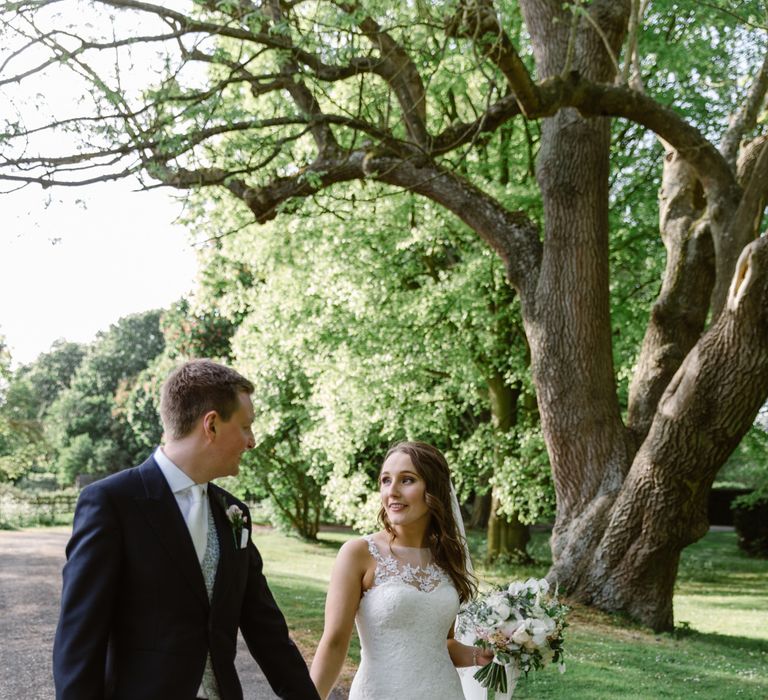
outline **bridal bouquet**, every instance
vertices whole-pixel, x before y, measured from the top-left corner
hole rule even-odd
[[[550,595],[548,582],[544,579],[538,580],[532,578],[524,582],[513,582],[506,588],[494,590],[470,602],[461,613],[457,631],[471,640],[474,645],[494,652],[494,661],[478,670],[473,676],[487,691],[487,698],[493,700],[497,691],[501,693],[508,693],[507,666],[513,666],[515,671],[514,678],[521,672],[525,673],[542,668],[551,662],[558,663],[561,674],[565,669],[563,661],[563,631],[567,625],[566,616],[569,609],[558,601],[556,591]]]

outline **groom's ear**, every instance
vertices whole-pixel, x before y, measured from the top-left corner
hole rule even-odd
[[[209,440],[213,440],[215,438],[216,430],[216,424],[219,417],[217,411],[210,411],[203,415],[202,423],[204,434]]]

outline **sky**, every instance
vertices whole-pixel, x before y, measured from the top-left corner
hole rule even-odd
[[[85,343],[127,314],[166,306],[192,290],[196,270],[195,255],[183,226],[173,223],[183,210],[170,189],[139,192],[135,180],[46,190],[34,185],[13,192],[14,183],[0,182],[0,333],[10,347],[14,366],[30,362],[59,338]],[[52,114],[59,118],[82,113],[83,84],[71,72],[56,65],[19,83],[7,82],[0,90],[0,117],[21,120],[28,126],[43,125]],[[154,52],[137,48],[133,53],[133,70],[123,73],[121,86],[127,91],[139,89],[146,79],[147,69],[158,61]],[[50,7],[50,24],[60,29],[70,21],[80,21],[81,7],[76,3]],[[65,133],[40,138],[44,150],[65,153],[75,149]],[[5,67],[18,72],[44,59],[28,50]],[[111,24],[89,7],[88,26],[109,36]],[[0,60],[9,56],[27,41],[8,37],[0,47]],[[110,64],[94,57],[91,64],[102,70]],[[122,13],[131,27],[136,21],[132,13]]]
[[[94,185],[68,191],[43,192],[38,186],[0,195],[0,331],[10,348],[14,366],[27,363],[49,348],[57,338],[89,343],[95,335],[128,314],[167,306],[193,289],[196,270],[196,257],[185,228],[174,222],[184,208],[166,190],[136,191],[134,182],[124,182]]]

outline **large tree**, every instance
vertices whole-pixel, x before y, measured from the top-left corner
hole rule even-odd
[[[13,371],[4,396],[0,400],[0,478],[19,479],[36,469],[43,470],[49,463],[53,446],[44,438],[44,426],[48,412],[58,396],[67,389],[86,352],[85,346],[57,339],[46,353],[42,353],[32,362]],[[0,347],[0,363],[2,354]]]
[[[31,0],[5,4],[2,19],[9,37],[0,82],[8,86],[69,67],[91,86],[88,98],[51,122],[9,120],[1,178],[14,184],[73,185],[134,174],[178,189],[224,188],[262,223],[306,197],[351,180],[374,180],[427,197],[454,213],[497,252],[520,299],[541,418],[558,496],[551,576],[574,597],[608,610],[622,610],[660,630],[673,626],[672,589],[680,551],[705,533],[707,493],[720,466],[748,429],[768,391],[768,240],[757,237],[765,201],[768,152],[756,127],[768,83],[761,2],[730,3],[722,16],[707,3],[596,0],[562,4],[560,0],[404,2],[207,0],[167,7],[135,0],[97,0],[78,26],[65,28],[55,12],[65,4]],[[614,373],[609,296],[609,196],[611,116],[641,125],[664,144],[658,226],[666,249],[666,267],[632,379],[626,418],[622,414]],[[512,189],[500,191],[465,167],[477,144],[515,121],[542,130],[535,164],[544,221],[515,202]],[[663,67],[662,43],[681,45],[693,35],[710,45],[709,53],[689,53],[700,65]],[[137,48],[157,51],[148,83],[138,90],[130,53]],[[80,133],[82,143],[70,153],[48,137],[59,131]],[[659,74],[690,89],[675,106]],[[115,13],[114,29],[98,34],[98,9]],[[713,103],[702,120],[691,116],[703,98]],[[142,17],[142,23],[126,24],[128,14]]]
[[[99,332],[72,376],[67,387],[59,392],[45,416],[45,431],[56,452],[55,467],[62,482],[70,484],[78,473],[110,473],[136,464],[145,457],[147,447],[141,434],[136,434],[131,424],[131,414],[126,405],[128,397],[141,374],[154,359],[163,352],[165,341],[160,329],[160,311],[153,310],[122,317],[106,331]]]
[[[527,354],[518,307],[500,261],[474,234],[438,205],[412,195],[383,197],[384,187],[347,185],[346,199],[307,205],[300,212],[263,225],[249,224],[245,212],[203,200],[189,224],[202,238],[214,239],[221,230],[239,229],[237,235],[224,237],[199,257],[205,283],[195,292],[198,306],[242,318],[234,342],[234,359],[262,389],[257,389],[257,443],[294,442],[297,457],[308,444],[334,466],[331,479],[319,469],[329,506],[337,517],[359,527],[370,527],[378,508],[376,477],[382,455],[393,442],[407,437],[428,440],[446,451],[460,496],[475,495],[472,517],[478,527],[488,523],[488,558],[504,555],[525,558],[529,523],[550,515],[553,498],[548,463],[544,457],[526,362]],[[253,461],[268,473],[269,456],[257,448],[264,457]],[[366,222],[378,221],[373,231]]]

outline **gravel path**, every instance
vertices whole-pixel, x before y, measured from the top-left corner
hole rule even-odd
[[[0,700],[51,700],[54,696],[51,665],[51,654],[60,598],[61,570],[65,559],[64,550],[71,531],[67,528],[37,528],[17,531],[0,531]],[[237,665],[246,700],[268,700],[276,698],[257,665],[250,656],[241,637],[238,650]]]

